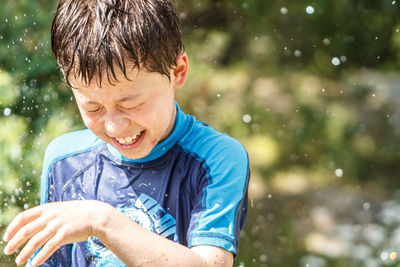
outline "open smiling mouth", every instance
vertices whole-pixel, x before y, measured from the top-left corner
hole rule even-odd
[[[112,138],[112,139],[117,146],[122,149],[130,149],[134,148],[138,146],[142,140],[145,133],[145,131],[143,130],[137,135],[130,136],[125,138]]]

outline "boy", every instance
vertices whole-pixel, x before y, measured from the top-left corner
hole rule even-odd
[[[23,243],[28,242],[16,258],[17,265],[30,259],[30,265],[64,266],[232,266],[238,245],[239,234],[244,224],[247,211],[247,189],[249,174],[247,153],[239,143],[183,113],[174,101],[175,90],[183,86],[187,77],[188,59],[182,48],[178,19],[173,5],[167,0],[60,0],[52,27],[52,48],[67,83],[71,87],[87,130],[66,134],[52,141],[46,150],[41,183],[41,205],[20,213],[10,224],[3,238],[8,242],[5,251],[6,255],[15,252]]]

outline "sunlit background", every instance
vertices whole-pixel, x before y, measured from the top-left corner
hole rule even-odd
[[[177,4],[182,22],[185,47],[190,59],[190,73],[187,85],[176,94],[182,109],[221,131],[227,133],[240,140],[248,150],[251,163],[250,201],[248,221],[242,234],[239,253],[234,266],[288,266],[313,267],[342,266],[400,266],[400,130],[400,0],[327,0],[311,1],[287,0],[178,0]],[[0,8],[0,235],[16,213],[38,204],[41,167],[44,150],[51,139],[65,132],[84,128],[70,91],[63,82],[50,49],[50,28],[56,5],[56,0],[28,0],[2,1]],[[13,258],[0,254],[0,266],[14,266]],[[0,241],[1,251],[5,245]]]

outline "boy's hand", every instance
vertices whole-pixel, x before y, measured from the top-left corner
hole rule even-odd
[[[4,238],[8,243],[3,252],[8,255],[13,253],[22,245],[26,242],[28,242],[16,258],[17,265],[22,264],[30,258],[36,250],[43,246],[32,262],[33,265],[40,265],[56,251],[60,246],[70,243],[83,241],[93,235],[93,227],[92,223],[99,219],[95,215],[107,204],[98,201],[85,200],[81,201],[71,201],[50,203],[35,207],[22,212],[15,217],[8,227],[5,233]]]

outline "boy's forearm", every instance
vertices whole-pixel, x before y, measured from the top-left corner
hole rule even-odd
[[[190,249],[145,229],[133,221],[127,216],[111,206],[106,205],[101,213],[101,219],[97,220],[97,224],[93,226],[93,235],[100,239],[105,246],[109,249],[126,264],[129,266],[232,266],[233,262],[233,254],[222,249],[214,247]]]

